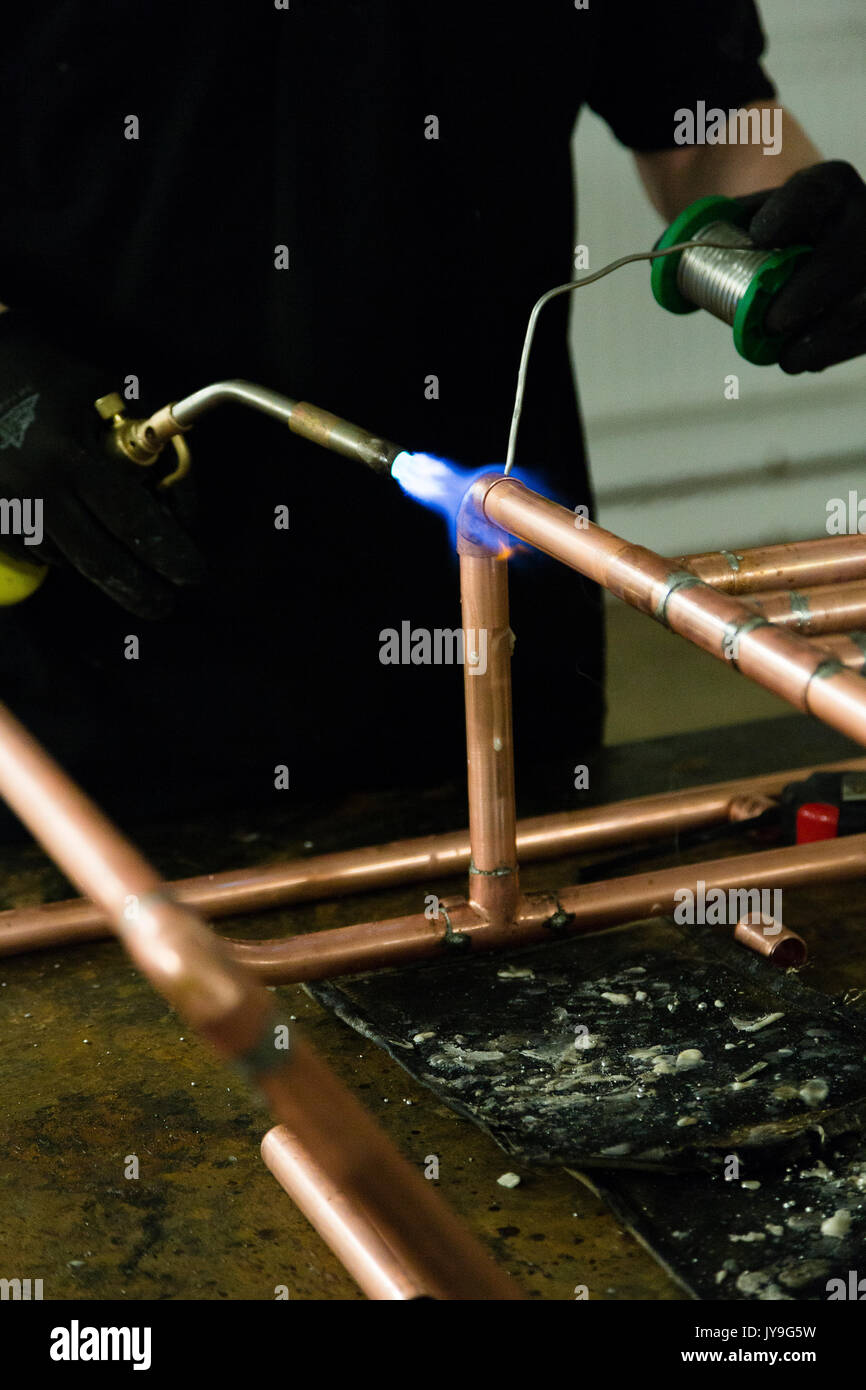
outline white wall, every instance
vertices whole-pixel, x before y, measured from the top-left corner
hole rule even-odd
[[[664,312],[651,297],[648,266],[638,263],[573,296],[573,345],[602,525],[669,554],[823,534],[827,500],[857,486],[866,498],[866,358],[816,374],[786,377],[778,367],[752,367],[736,354],[729,329],[702,311],[682,318]],[[866,7],[861,0],[763,0],[760,8],[769,46],[764,63],[779,88],[781,101],[793,111],[826,157],[849,159],[866,176]],[[578,239],[589,247],[591,270],[621,254],[651,247],[663,225],[647,202],[629,154],[591,112],[581,116],[576,139],[579,209]],[[724,400],[724,377],[734,371],[740,378],[740,400]],[[772,157],[767,156],[768,184],[773,184]]]

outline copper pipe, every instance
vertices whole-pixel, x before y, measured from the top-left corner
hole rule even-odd
[[[490,554],[460,533],[458,537],[464,653],[464,685],[471,862],[469,868],[470,900],[491,915],[510,922],[519,899],[510,668],[513,637],[509,622],[506,558]]]
[[[787,928],[771,917],[760,915],[758,922],[751,913],[740,920],[734,930],[734,939],[743,945],[770,959],[779,968],[797,968],[805,964],[808,954],[806,944],[802,937]]]
[[[384,1286],[411,1288],[438,1298],[519,1298],[513,1284],[443,1206],[429,1184],[398,1154],[365,1111],[303,1042],[295,1040],[287,1051],[281,1042],[284,1029],[269,993],[189,909],[173,901],[152,868],[8,712],[0,705],[0,793],[68,877],[97,902],[135,963],[167,1001],[224,1056],[241,1068],[269,1101],[274,1117],[288,1127],[314,1161],[319,1179],[342,1195],[355,1246],[350,1269],[375,1298]]]
[[[866,632],[849,632],[847,633],[826,633],[816,640],[816,645],[850,669],[866,674]]]
[[[229,940],[233,955],[259,979],[269,984],[295,983],[363,972],[447,955],[450,951],[461,954],[471,945],[494,949],[514,940],[519,944],[522,934],[512,925],[490,917],[464,899],[447,899],[440,902],[438,915],[430,919],[422,913],[365,922],[287,937],[247,941]],[[555,910],[551,905],[548,916]]]
[[[593,931],[672,913],[682,890],[704,882],[706,891],[797,886],[824,880],[866,877],[866,834],[851,836],[676,867],[523,896],[512,925],[491,920],[463,900],[447,904],[447,920],[429,920],[422,914],[316,932],[290,938],[231,943],[234,954],[260,978],[272,984],[287,984],[348,974],[445,956],[450,949],[498,949],[504,946],[530,945],[555,938]]]
[[[729,550],[680,556],[670,562],[674,568],[688,569],[712,587],[734,594],[748,593],[764,589],[795,588],[866,579],[866,537],[859,535],[845,535],[745,549],[739,552]]]
[[[68,877],[96,903],[137,964],[177,1009],[231,1056],[236,1041],[233,1021],[250,1019],[249,1041],[271,1009],[266,993],[228,960],[224,947],[185,906],[172,901],[156,873],[4,707],[0,706],[0,793]]]
[[[263,1160],[274,1176],[334,1252],[338,1252],[339,1259],[371,1296],[381,1299],[410,1299],[422,1292],[407,1279],[399,1263],[395,1269],[385,1242],[373,1232],[359,1241],[355,1225],[357,1214],[340,1189],[332,1183],[315,1159],[286,1126],[276,1126],[266,1133],[261,1145]]]
[[[653,616],[719,660],[729,659],[744,675],[859,742],[866,745],[866,680],[825,657],[805,639],[759,619],[744,603],[705,584],[648,549],[631,544],[592,523],[577,525],[574,514],[509,477],[487,474],[474,484],[470,493],[481,514],[521,540],[528,542],[602,585],[634,607]]]
[[[403,1158],[367,1112],[305,1042],[297,1042],[283,1085],[276,1074],[265,1075],[259,1082],[285,1132],[286,1144],[266,1140],[266,1160],[283,1186],[368,1296],[375,1299],[407,1299],[423,1296],[441,1300],[506,1301],[522,1299],[523,1293],[507,1274],[501,1270],[417,1170]]]
[[[559,890],[557,897],[564,911],[571,913],[578,928],[611,926],[655,916],[671,914],[675,905],[674,893],[703,881],[707,892],[714,887],[726,891],[756,886],[762,889],[789,888],[832,879],[848,880],[866,876],[866,837],[865,833],[830,840],[763,851],[697,864],[683,865],[606,882],[594,882]]]
[[[777,806],[776,799],[760,793],[735,797],[730,803],[728,818],[732,824],[741,824],[756,818]]]
[[[811,635],[842,632],[855,629],[866,621],[866,582],[851,582],[785,591],[760,591],[749,596],[747,605],[775,624]]]
[[[468,830],[459,831],[174,881],[168,886],[176,899],[215,918],[269,909],[290,903],[341,896],[404,883],[433,880],[467,871],[470,859]],[[805,778],[815,771],[866,771],[866,757],[761,775],[621,801],[610,805],[525,819],[517,823],[517,852],[523,862],[551,859],[631,843],[645,842],[672,833],[704,828],[725,820],[740,821],[758,816],[788,783]],[[98,906],[85,900],[76,899],[0,911],[0,956],[103,938],[112,934]]]

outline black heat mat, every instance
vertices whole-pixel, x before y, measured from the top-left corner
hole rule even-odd
[[[855,1011],[810,989],[791,972],[781,972],[716,930],[655,921],[637,927],[567,940],[512,954],[449,954],[448,960],[310,986],[310,993],[363,1035],[382,1045],[397,1062],[451,1106],[484,1128],[508,1153],[525,1162],[586,1167],[720,1171],[727,1155],[738,1154],[747,1180],[768,1165],[811,1161],[836,1136],[860,1133],[866,1113],[865,1026]]]
[[[861,1010],[829,999],[710,929],[658,922],[511,954],[479,955],[308,987],[315,998],[377,1044],[457,1111],[471,1118],[520,1161],[592,1169],[589,1184],[692,1297],[709,1300],[813,1300],[866,1298],[866,1148],[861,1133],[866,1106],[866,1085],[861,1079],[866,1031]]]
[[[579,1175],[608,1205],[620,1221],[651,1251],[688,1293],[703,1300],[829,1300],[866,1299],[866,1146],[861,1138],[850,1136],[824,1145],[821,1157],[751,1174],[728,1163],[728,1172],[668,1175],[617,1171]]]

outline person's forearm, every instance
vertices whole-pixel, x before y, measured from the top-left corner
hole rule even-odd
[[[784,109],[781,118],[781,146],[778,154],[765,154],[763,144],[699,144],[635,156],[638,171],[653,204],[665,219],[670,221],[688,204],[705,195],[738,196],[777,186],[799,170],[820,161],[823,156],[791,113]],[[748,102],[748,108],[773,109],[778,105],[772,101]]]

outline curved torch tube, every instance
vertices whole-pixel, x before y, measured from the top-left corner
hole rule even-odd
[[[242,379],[234,379],[210,384],[169,407],[176,426],[182,430],[189,429],[197,419],[219,405],[233,403],[248,407],[288,424],[293,410],[297,404],[294,399]]]
[[[395,458],[404,448],[320,408],[240,378],[214,383],[155,413],[143,426],[144,438],[157,447],[190,428],[203,415],[222,404],[236,404],[258,411],[287,425],[292,432],[329,450],[363,463],[378,473],[388,474]]]

